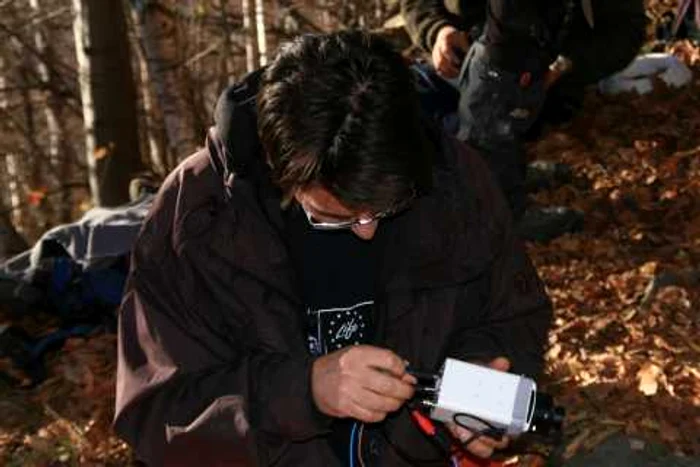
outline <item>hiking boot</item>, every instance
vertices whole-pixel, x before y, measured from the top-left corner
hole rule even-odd
[[[583,229],[584,216],[582,212],[574,209],[561,206],[550,206],[546,207],[532,206],[527,209],[520,220],[516,223],[516,233],[524,240],[539,242],[547,242],[564,234],[577,232]]]
[[[545,189],[552,189],[565,184],[573,182],[573,173],[571,167],[567,164],[548,161],[535,161],[527,165],[525,185],[526,191],[530,193]]]

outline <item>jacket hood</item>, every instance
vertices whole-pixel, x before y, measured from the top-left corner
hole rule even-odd
[[[464,279],[479,274],[492,259],[493,243],[499,241],[503,226],[495,225],[493,212],[506,209],[500,196],[490,189],[488,170],[474,150],[462,145],[426,119],[425,127],[428,145],[432,147],[433,168],[432,183],[416,203],[424,207],[403,217],[412,225],[422,226],[418,231],[411,229],[405,230],[400,226],[404,221],[393,222],[388,244],[398,251],[411,251],[411,256],[400,253],[388,256],[386,275],[399,279],[390,281],[401,288],[401,283],[412,284],[417,282],[411,275],[420,275],[422,283],[435,285],[452,280],[455,274]],[[229,198],[235,181],[244,180],[252,185],[255,196],[275,226],[281,229],[280,193],[271,181],[270,170],[265,161],[257,130],[256,98],[263,70],[258,70],[224,91],[219,98],[215,112],[215,126],[210,130],[207,140],[210,163],[222,181]],[[459,243],[457,238],[467,236],[470,240],[464,245],[477,246],[469,251],[454,252],[452,245]],[[460,262],[460,272],[444,268],[445,261],[451,264]],[[427,212],[438,213],[429,222],[421,219]],[[447,261],[449,256],[460,256],[463,261]],[[469,212],[467,217],[454,210]],[[464,173],[472,174],[468,179],[463,178]]]
[[[209,132],[207,142],[212,163],[218,174],[222,176],[224,183],[229,184],[231,176],[260,180],[269,179],[269,170],[265,162],[257,131],[257,114],[256,107],[257,93],[264,69],[260,69],[248,75],[240,82],[226,89],[220,96],[215,107],[214,120],[215,124]]]

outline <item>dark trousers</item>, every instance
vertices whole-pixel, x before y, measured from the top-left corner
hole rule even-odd
[[[477,40],[471,47],[463,64],[459,80],[460,98],[458,111],[460,123],[458,137],[479,149],[493,173],[511,207],[515,219],[519,219],[525,210],[526,202],[525,182],[526,158],[523,141],[526,134],[538,117],[543,106],[545,98],[544,84],[542,72],[514,72],[501,69],[490,63],[483,44]]]

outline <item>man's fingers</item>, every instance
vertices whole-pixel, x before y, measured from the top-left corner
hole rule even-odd
[[[476,456],[484,458],[490,457],[493,453],[495,448],[495,442],[493,439],[482,436],[474,436],[470,431],[466,430],[469,434],[468,436],[459,436],[458,439],[462,442],[465,449]]]
[[[501,449],[506,447],[508,443],[508,439],[505,437],[498,439],[498,440],[488,436],[480,436],[478,439],[480,442],[492,448],[497,449]]]
[[[485,436],[480,436],[474,437],[474,432],[459,425],[452,423],[446,424],[457,440],[463,443],[467,443],[463,447],[473,454],[480,457],[490,457],[495,449],[503,449],[509,444],[509,438],[504,436],[499,440]]]
[[[383,413],[394,412],[400,408],[404,401],[394,398],[382,395],[366,389],[362,389],[353,395],[353,403],[366,409],[373,412],[379,412]]]
[[[358,349],[359,353],[355,357],[362,359],[364,366],[374,368],[392,375],[397,378],[402,378],[406,373],[406,362],[393,352],[389,350],[376,347],[366,346],[362,346]]]
[[[460,61],[447,45],[436,46],[436,47],[433,51],[432,56],[433,60],[433,64],[437,72],[442,76],[448,78],[452,78],[457,76],[461,65]]]
[[[495,440],[494,439],[495,443],[494,447],[497,449],[503,449],[507,447],[510,442],[510,438],[506,436],[502,436],[499,440]]]
[[[455,64],[452,59],[443,54],[441,56],[441,60],[437,63],[436,69],[441,76],[448,78],[453,78],[457,76],[459,72],[459,70]]]
[[[489,363],[489,367],[493,369],[506,372],[510,369],[510,362],[507,358],[503,357],[497,357]]]
[[[408,373],[407,373],[401,378],[401,382],[402,381],[413,386],[417,384],[418,382],[417,378],[414,376]]]
[[[494,447],[490,446],[483,442],[481,438],[477,438],[464,447],[474,455],[482,458],[486,458],[491,457],[494,451]]]
[[[362,374],[363,387],[366,389],[378,394],[396,399],[402,402],[410,399],[413,395],[415,390],[413,385],[401,379],[377,370],[371,369]]]
[[[415,379],[406,372],[407,363],[393,352],[389,350],[371,346],[352,346],[318,358],[314,363],[312,369],[312,392],[314,401],[321,412],[332,416],[353,417],[370,423],[383,419],[387,412],[394,411],[413,395]]]

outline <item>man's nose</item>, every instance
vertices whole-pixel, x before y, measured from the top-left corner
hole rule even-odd
[[[351,229],[355,235],[364,240],[371,240],[374,236],[376,232],[378,225],[378,221],[376,220],[372,222],[364,225],[357,224],[353,225]]]

